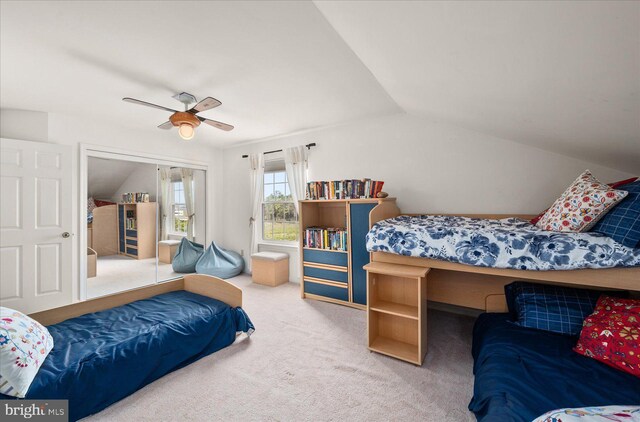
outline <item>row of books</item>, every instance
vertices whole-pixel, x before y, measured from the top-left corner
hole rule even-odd
[[[125,228],[128,230],[135,230],[137,225],[136,224],[136,219],[134,218],[126,218],[125,221]]]
[[[305,230],[304,243],[304,247],[343,251],[347,251],[347,231],[343,228],[332,228],[310,227]]]
[[[149,202],[150,198],[148,193],[140,192],[133,192],[129,193],[126,193],[122,194],[122,202],[125,203],[136,203]]]
[[[359,199],[376,198],[378,193],[383,189],[384,181],[376,181],[369,179],[363,179],[361,180],[350,180],[330,181],[308,182],[306,194],[307,199],[316,200],[325,199],[323,200],[338,199]]]

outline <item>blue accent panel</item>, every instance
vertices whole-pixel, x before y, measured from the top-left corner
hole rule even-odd
[[[304,266],[304,275],[310,277],[346,283],[348,282],[348,272],[337,271]]]
[[[118,205],[119,225],[118,232],[119,230],[119,249],[121,253],[125,253],[124,231],[124,206],[120,205]]]
[[[127,254],[129,254],[137,256],[138,254],[138,253],[137,249],[129,248],[126,249]]]
[[[346,267],[348,266],[348,254],[341,252],[334,252],[318,250],[303,249],[303,257],[304,261],[308,262],[312,262],[325,264]]]
[[[27,393],[27,399],[65,399],[69,401],[69,421],[75,421],[100,411],[168,373],[185,366],[232,344],[236,338],[236,332],[242,331],[251,333],[255,328],[242,308],[233,308],[218,300],[185,291],[175,291],[95,313],[90,313],[47,327],[54,340],[55,347],[43,362]],[[0,399],[11,399],[1,394]]]
[[[126,230],[126,236],[131,237],[137,237],[137,230]]]
[[[126,244],[129,245],[137,246],[137,240],[130,239],[126,239]]]
[[[305,293],[317,295],[327,297],[344,301],[348,301],[348,289],[340,287],[333,286],[317,283],[311,282],[304,280],[304,289]]]
[[[352,203],[350,206],[351,254],[352,264],[352,280],[353,302],[359,304],[366,305],[367,292],[366,283],[366,272],[362,267],[369,263],[369,253],[366,248],[366,236],[369,230],[369,213],[378,203]]]

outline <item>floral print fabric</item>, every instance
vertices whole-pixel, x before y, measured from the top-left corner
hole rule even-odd
[[[53,339],[47,329],[36,321],[20,312],[4,307],[0,307],[0,393],[10,396],[24,398],[27,391],[43,362],[53,347]]]
[[[570,409],[559,409],[548,412],[535,419],[533,422],[569,422],[573,421],[580,422],[631,422],[640,420],[640,406],[602,406],[600,407],[590,407]]]
[[[603,295],[598,301],[593,313],[585,319],[578,343],[574,349],[577,353],[593,358],[613,367],[640,377],[640,299],[626,299],[614,298]]]
[[[408,256],[436,259],[475,266],[527,270],[568,270],[586,268],[600,268],[640,266],[640,250],[626,247],[599,233],[561,233],[544,231],[524,220],[516,219],[489,220],[457,216],[425,215],[421,216],[401,216],[381,221],[375,224],[367,235],[367,250],[371,252],[386,252]]]
[[[626,191],[612,189],[607,185],[600,182],[587,170],[578,177],[544,214],[536,224],[539,228],[550,231],[563,232],[586,232],[611,208],[628,195]]]

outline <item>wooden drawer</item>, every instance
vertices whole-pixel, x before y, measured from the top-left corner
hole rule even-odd
[[[126,244],[129,245],[137,246],[137,240],[131,239],[126,239]]]
[[[303,249],[303,260],[306,262],[317,263],[331,265],[342,267],[348,267],[348,254],[343,252],[334,252],[330,251],[307,249]]]
[[[345,270],[341,271],[340,270],[330,269],[329,267],[323,268],[312,266],[304,265],[304,277],[310,277],[320,279],[329,280],[334,282],[347,283],[348,281],[348,274]],[[337,268],[343,268],[341,267],[334,267]]]
[[[137,256],[138,254],[138,253],[137,249],[128,247],[126,249],[126,253],[132,255]]]
[[[348,301],[348,289],[346,285],[344,287],[316,282],[305,279],[304,282],[304,289],[305,293],[331,298],[344,301]]]
[[[129,237],[137,237],[137,230],[131,230],[127,229],[126,232],[126,236]]]

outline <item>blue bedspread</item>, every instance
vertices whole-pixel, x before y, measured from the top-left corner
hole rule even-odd
[[[168,373],[232,344],[236,337],[236,332],[253,332],[253,325],[241,308],[233,308],[218,300],[184,291],[175,291],[107,310],[78,317],[47,327],[54,339],[54,347],[40,369],[27,394],[27,399],[69,399],[70,420],[76,420],[99,411]]]
[[[613,368],[595,360],[571,351],[578,338],[543,331],[520,327],[508,321],[508,314],[482,314],[476,322],[473,335],[473,349],[475,382],[474,387],[474,396],[468,408],[475,413],[478,421],[489,422],[529,422],[547,411],[562,408],[614,405],[640,405],[640,378]]]
[[[634,249],[626,247],[599,233],[562,233],[543,231],[526,221],[517,219],[489,220],[455,216],[400,216],[376,223],[367,235],[367,250],[371,252],[387,252],[401,255],[436,259],[475,266],[527,270],[564,270],[640,266],[640,248]]]

